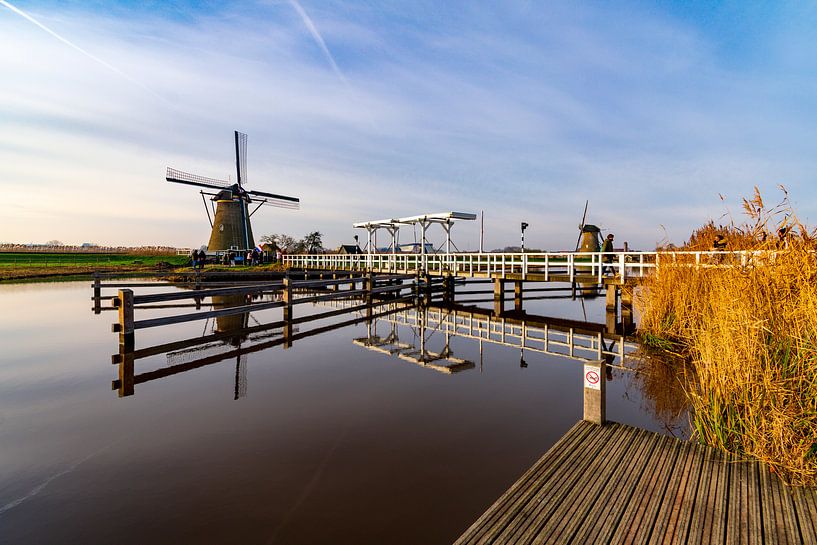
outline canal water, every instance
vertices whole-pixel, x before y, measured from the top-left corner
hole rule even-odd
[[[157,377],[134,385],[132,396],[117,395],[118,366],[111,363],[119,345],[110,327],[116,312],[91,313],[89,281],[0,286],[0,544],[159,544],[196,543],[289,544],[445,544],[459,536],[497,497],[582,417],[582,364],[572,359],[457,336],[449,337],[450,360],[435,362],[458,370],[450,373],[371,348],[373,335],[381,342],[417,344],[417,329],[381,320],[338,328],[296,342],[286,350],[281,345],[172,374],[166,370],[199,358],[276,338],[275,330],[136,360],[135,372]],[[632,372],[615,370],[608,382],[608,419],[664,433],[685,434],[685,417],[666,417]],[[524,302],[527,313],[604,323],[604,299],[584,301],[546,299]],[[206,335],[226,325],[202,321],[137,331],[136,348]],[[438,354],[445,349],[445,335],[428,327],[424,348]],[[249,326],[281,319],[280,308],[241,318]],[[350,319],[342,316],[299,326],[302,331]],[[301,305],[295,315],[327,311],[333,307]],[[152,315],[188,312],[184,309],[163,309]]]

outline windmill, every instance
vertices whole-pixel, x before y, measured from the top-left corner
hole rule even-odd
[[[211,227],[211,234],[207,247],[208,251],[239,250],[247,250],[255,247],[250,218],[261,206],[266,205],[282,208],[299,209],[299,198],[245,189],[246,177],[246,157],[247,135],[235,130],[236,174],[237,178],[235,183],[228,181],[204,177],[187,173],[168,167],[166,181],[206,188],[216,192],[200,190]],[[212,220],[204,195],[210,196],[211,204],[215,203]],[[258,204],[250,213],[249,204]]]

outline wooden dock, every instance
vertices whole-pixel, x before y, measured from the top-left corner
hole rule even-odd
[[[457,540],[456,544],[514,543],[605,544],[653,543],[668,544],[817,544],[817,490],[788,488],[761,463],[741,461],[708,447],[613,423],[600,426],[584,421],[578,423],[508,490]]]

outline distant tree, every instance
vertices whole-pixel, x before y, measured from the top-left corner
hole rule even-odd
[[[291,236],[284,233],[264,235],[259,238],[260,243],[264,244],[266,243],[270,244],[284,252],[291,254],[308,253],[318,253],[324,250],[322,242],[322,233],[317,231],[307,234],[303,239],[298,240]]]
[[[270,234],[259,237],[259,241],[262,243],[268,243],[286,253],[299,253],[298,250],[301,245],[294,237],[282,233],[280,234]]]
[[[318,231],[307,234],[301,242],[304,248],[307,253],[318,253],[323,251],[322,234]]]
[[[51,246],[63,246],[65,245],[62,241],[55,239],[47,242],[46,241],[46,245]]]
[[[279,248],[278,239],[277,240],[278,235],[274,234],[270,234],[268,235],[264,235],[259,238],[259,244],[271,244],[275,249]]]

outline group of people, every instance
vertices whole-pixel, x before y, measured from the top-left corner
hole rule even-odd
[[[784,227],[780,227],[777,232],[777,240],[775,245],[777,249],[788,249],[789,245],[791,232],[790,228]],[[712,247],[712,251],[721,252],[726,251],[728,245],[726,237],[722,234],[717,234],[714,238]],[[767,238],[765,230],[762,234],[761,242],[766,242]]]
[[[246,266],[254,266],[269,263],[277,263],[282,262],[283,254],[279,249],[271,256],[269,256],[257,248],[244,252],[231,250],[222,254],[221,259],[222,264],[227,265],[237,265],[242,264]]]
[[[194,250],[191,254],[192,265],[194,269],[199,269],[203,268],[207,258],[205,250]]]

